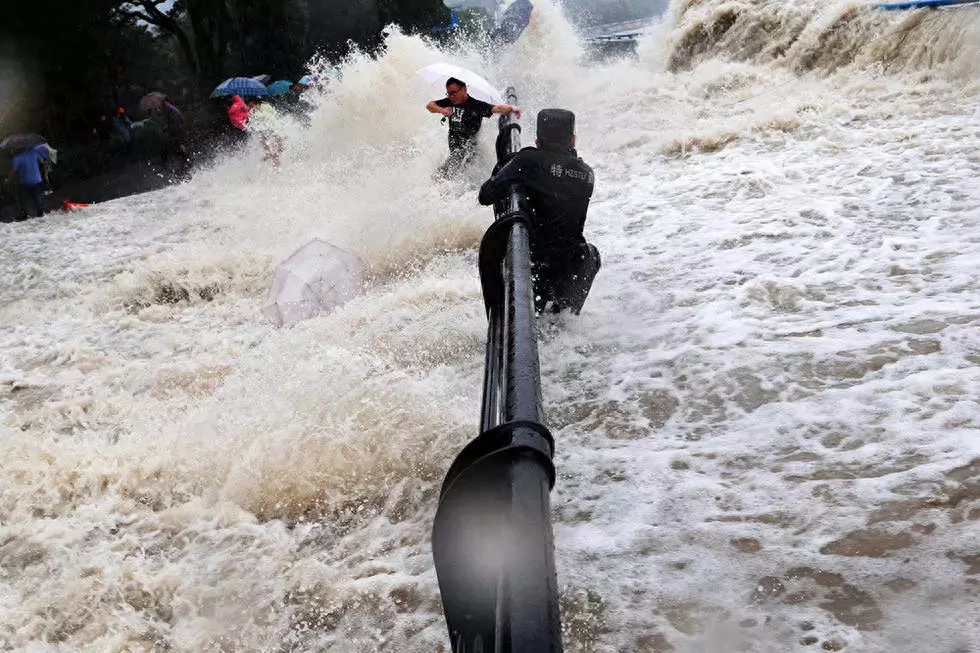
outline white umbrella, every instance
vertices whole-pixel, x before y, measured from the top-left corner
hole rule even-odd
[[[437,63],[425,67],[417,71],[418,75],[429,84],[440,84],[443,89],[449,77],[461,80],[466,84],[468,95],[494,105],[504,104],[504,100],[501,93],[482,77],[464,68],[446,63]]]
[[[47,143],[43,143],[43,145],[48,151],[49,155],[48,157],[52,164],[58,164],[58,151]]]
[[[337,307],[363,291],[363,265],[359,258],[320,239],[315,239],[297,251],[277,268],[269,297],[269,304],[262,311],[277,326],[291,325]]]

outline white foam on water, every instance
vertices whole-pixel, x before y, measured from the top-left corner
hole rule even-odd
[[[980,184],[976,17],[965,11],[881,16],[858,4],[686,2],[640,46],[640,59],[581,65],[582,48],[557,8],[545,3],[515,49],[487,61],[477,47],[446,50],[393,30],[383,57],[354,56],[318,105],[310,130],[284,124],[286,152],[278,174],[252,149],[167,190],[1,228],[0,265],[0,644],[13,650],[258,650],[436,651],[448,649],[428,540],[439,484],[454,455],[476,433],[485,330],[475,250],[491,214],[475,204],[475,186],[490,167],[493,129],[483,129],[484,161],[461,182],[432,181],[445,152],[445,128],[421,107],[439,91],[422,85],[413,71],[440,59],[462,64],[519,91],[530,143],[535,109],[558,105],[578,111],[580,151],[599,178],[586,234],[603,253],[603,266],[583,316],[544,322],[540,345],[545,402],[558,445],[559,477],[553,500],[566,651],[970,651],[978,635],[976,522],[980,516],[980,335]],[[361,255],[372,270],[369,292],[335,312],[282,331],[265,324],[260,313],[274,265],[315,236]],[[885,46],[888,29],[906,29],[901,44]]]

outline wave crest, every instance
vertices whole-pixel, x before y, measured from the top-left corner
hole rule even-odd
[[[708,58],[720,58],[786,67],[797,73],[812,72],[830,73],[845,67],[883,64],[891,72],[940,68],[947,68],[955,76],[975,77],[980,69],[980,11],[973,7],[955,10],[930,11],[884,12],[851,0],[827,6],[818,3],[792,4],[770,0],[742,1],[677,0],[671,7],[672,30],[668,38],[667,68],[674,72],[691,68]]]

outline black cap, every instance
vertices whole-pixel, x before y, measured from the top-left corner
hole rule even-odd
[[[544,145],[550,145],[570,148],[575,134],[575,113],[562,109],[545,109],[538,112],[537,123],[537,140]]]

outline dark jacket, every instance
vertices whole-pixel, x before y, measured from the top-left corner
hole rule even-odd
[[[178,138],[182,136],[186,125],[186,119],[180,110],[172,104],[161,107],[162,114],[164,119],[164,125],[167,132],[171,137]]]
[[[594,189],[594,174],[590,166],[584,163],[573,149],[559,151],[529,147],[520,151],[481,187],[479,197],[480,204],[489,205],[504,199],[512,183],[519,183],[525,188],[533,211],[531,219],[533,257],[538,260],[562,258],[565,253],[578,252],[578,246],[585,244],[583,231],[590,199]]]

